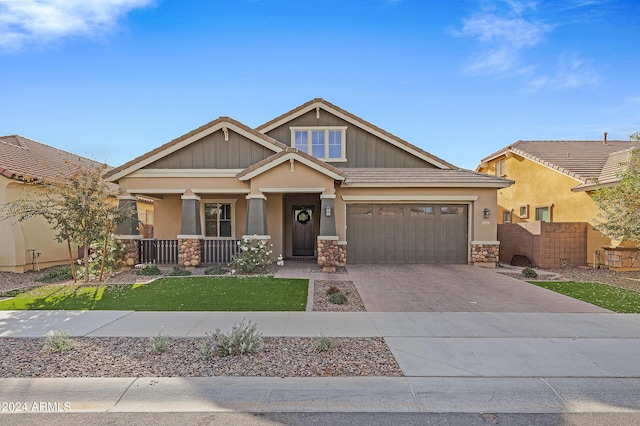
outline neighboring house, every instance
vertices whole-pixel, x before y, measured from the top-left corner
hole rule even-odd
[[[37,189],[24,183],[31,180],[54,179],[73,169],[78,162],[85,167],[102,167],[102,164],[17,135],[9,136],[0,136],[0,205],[20,197],[23,191],[36,191]],[[37,266],[41,268],[57,265],[69,262],[68,245],[55,242],[55,232],[43,218],[36,217],[23,222],[11,218],[0,222],[0,271],[23,272],[30,270]],[[139,210],[143,212],[150,209],[144,207],[144,203]]]
[[[28,186],[23,182],[31,180],[54,179],[70,169],[69,163],[80,161],[83,165],[94,166],[98,163],[34,141],[18,135],[0,136],[0,205],[20,197],[24,191],[37,191],[34,187]],[[57,243],[54,238],[56,233],[42,217],[36,217],[23,222],[11,219],[0,221],[0,271],[23,272],[34,269],[36,261],[40,268],[69,262],[68,245]]]
[[[107,173],[106,177],[120,186],[122,205],[129,203],[137,196],[154,199],[155,240],[135,241],[141,238],[133,229],[119,228],[120,237],[128,243],[128,263],[145,262],[174,263],[186,266],[229,261],[240,239],[246,237],[267,240],[273,245],[273,257],[282,254],[287,258],[311,258],[328,268],[349,263],[387,262],[470,263],[494,265],[498,254],[496,231],[496,189],[510,186],[509,180],[459,168],[322,99],[314,99],[254,129],[228,117],[221,117],[167,143]]]
[[[591,227],[599,211],[591,197],[597,179],[603,184],[615,184],[617,172],[630,148],[640,146],[638,142],[606,140],[606,133],[603,141],[518,141],[482,159],[477,171],[507,178],[515,181],[514,185],[498,190],[499,224],[519,224],[520,226],[500,226],[498,232],[504,261],[509,262],[512,256],[517,254],[529,257],[537,267],[561,267],[591,264],[596,266],[605,265],[604,248],[618,245]],[[542,242],[529,238],[527,234],[540,236]]]

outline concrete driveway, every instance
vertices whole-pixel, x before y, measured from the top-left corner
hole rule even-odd
[[[510,312],[601,313],[609,311],[501,274],[495,270],[467,265],[414,265],[408,264],[396,265],[388,264],[382,265],[352,264],[347,266],[349,280],[354,282],[363,300],[367,311],[372,312]]]

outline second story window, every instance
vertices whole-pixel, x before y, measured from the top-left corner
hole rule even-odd
[[[506,173],[505,164],[506,160],[504,158],[496,161],[495,175],[498,176],[504,176]]]
[[[292,146],[321,160],[330,162],[333,161],[346,161],[346,127],[310,127],[306,128],[298,127],[291,127],[292,137]]]

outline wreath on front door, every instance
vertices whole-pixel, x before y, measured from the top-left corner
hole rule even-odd
[[[296,218],[297,222],[301,223],[302,224],[307,224],[310,220],[310,216],[309,212],[305,209],[303,209],[297,214]]]

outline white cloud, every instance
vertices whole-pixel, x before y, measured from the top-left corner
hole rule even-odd
[[[523,14],[529,10],[535,10],[536,4],[532,2],[522,2],[510,0],[504,0],[504,4],[508,5],[508,9],[500,14],[495,10],[482,12],[463,20],[462,28],[456,34],[460,36],[475,39],[481,47],[464,70],[469,74],[504,74],[508,72],[514,72],[521,73],[526,71],[519,66],[522,51],[535,46],[542,42],[545,34],[553,29],[552,25],[525,18]]]
[[[592,86],[598,84],[600,78],[597,73],[576,54],[561,55],[555,74],[551,75],[541,75],[533,79],[530,83],[531,89],[539,89],[546,87],[556,89],[571,89],[586,86]]]
[[[18,50],[27,44],[36,43],[45,43],[68,36],[77,35],[92,35],[101,34],[112,29],[116,26],[118,19],[133,9],[144,7],[154,2],[154,0],[0,0],[0,48],[8,50]]]

